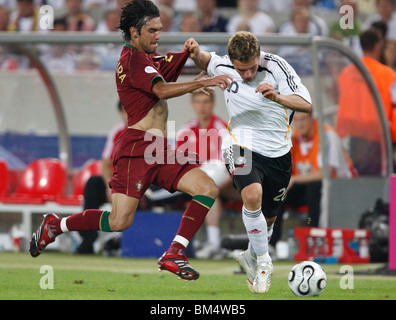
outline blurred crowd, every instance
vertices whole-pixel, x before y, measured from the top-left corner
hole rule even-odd
[[[257,35],[272,33],[289,35],[308,34],[315,36],[328,36],[342,41],[361,56],[362,52],[359,41],[359,35],[365,30],[374,26],[385,39],[383,49],[383,63],[396,70],[396,4],[394,0],[279,0],[275,1],[265,0],[153,0],[160,9],[164,32],[217,32],[234,33],[240,30],[247,30]],[[119,22],[120,10],[127,0],[0,0],[0,32],[50,32],[55,31],[92,32],[103,34],[118,31],[117,27]],[[114,70],[120,51],[120,45],[107,44],[95,46],[80,46],[42,45],[35,48],[48,68],[52,70],[68,72],[76,70]],[[283,46],[273,51],[285,58],[294,60],[306,68],[299,70],[299,65],[293,65],[298,73],[309,74],[313,71],[309,68],[310,49],[296,46]],[[10,70],[29,67],[29,62],[18,54],[15,49],[2,45],[0,49],[0,70]],[[44,5],[49,5],[54,13],[53,28],[41,29],[40,18],[46,13]]]

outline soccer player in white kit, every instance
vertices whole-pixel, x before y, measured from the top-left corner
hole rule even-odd
[[[268,239],[271,235],[278,208],[285,198],[291,174],[291,124],[294,111],[311,113],[311,96],[292,67],[282,57],[261,51],[259,41],[252,33],[241,31],[231,37],[228,44],[228,55],[220,56],[213,52],[201,51],[197,42],[191,38],[184,44],[191,52],[190,56],[198,67],[212,76],[229,75],[233,80],[228,89],[224,91],[225,102],[230,118],[228,126],[230,134],[229,139],[223,139],[224,158],[234,184],[240,193],[243,201],[242,217],[249,239],[249,248],[239,256],[238,261],[247,274],[247,285],[252,292],[263,293],[269,290],[273,266],[268,251]]]

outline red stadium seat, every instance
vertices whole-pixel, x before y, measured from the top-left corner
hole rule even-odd
[[[91,161],[86,164],[78,175],[72,195],[69,197],[57,197],[56,202],[62,205],[82,205],[84,190],[86,183],[90,177],[95,176],[101,175],[102,171],[102,160],[97,160],[95,161]]]
[[[87,181],[91,176],[95,176],[103,174],[102,173],[102,163],[101,159],[96,161],[92,161],[85,165],[78,176],[77,180],[76,185],[73,192],[73,196],[82,196],[84,192],[84,188]]]
[[[22,175],[15,194],[7,198],[2,198],[2,202],[24,204],[40,204],[49,201],[53,201],[56,197],[61,195],[65,189],[66,177],[66,172],[59,159],[47,158],[45,159],[39,159],[34,161],[27,166]]]
[[[9,188],[9,173],[8,166],[6,162],[0,159],[0,195],[4,195],[8,194]]]

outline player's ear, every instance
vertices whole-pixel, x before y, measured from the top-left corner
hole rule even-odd
[[[137,39],[139,37],[139,33],[137,29],[134,27],[130,27],[129,32],[130,30],[131,38]]]

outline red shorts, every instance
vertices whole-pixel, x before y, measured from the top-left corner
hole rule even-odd
[[[153,184],[161,187],[173,193],[177,190],[177,185],[182,176],[191,169],[198,167],[196,154],[188,154],[172,149],[165,138],[153,135],[144,131],[128,128],[117,140],[114,147],[114,153],[113,162],[114,172],[112,177],[108,183],[113,193],[120,193],[140,199],[147,189]]]

